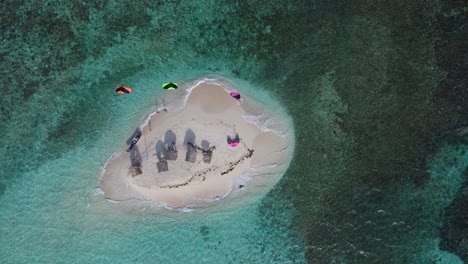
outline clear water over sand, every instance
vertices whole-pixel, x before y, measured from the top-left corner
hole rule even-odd
[[[457,263],[468,258],[461,244],[439,231],[450,218],[443,213],[462,192],[467,164],[466,133],[461,133],[467,124],[466,89],[466,7],[463,2],[409,1],[375,2],[353,0],[349,1],[204,1],[202,5],[197,1],[113,1],[85,3],[81,1],[3,1],[0,5],[1,17],[0,66],[2,95],[0,99],[0,263],[391,263]],[[99,175],[107,159],[157,105],[163,91],[159,86],[166,81],[189,81],[208,75],[224,76],[265,104],[280,105],[290,116],[294,125],[296,146],[291,164],[283,177],[265,196],[248,205],[183,212],[173,211],[163,217],[140,205],[128,210],[102,199],[97,187]],[[128,96],[116,96],[114,90],[115,85],[127,85],[136,89]]]

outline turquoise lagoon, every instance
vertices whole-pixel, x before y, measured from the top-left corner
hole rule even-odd
[[[441,248],[441,241],[451,241],[439,231],[449,217],[443,214],[460,195],[468,163],[467,148],[461,128],[467,123],[463,98],[463,50],[449,41],[464,35],[463,4],[452,4],[435,1],[395,1],[391,3],[358,1],[134,1],[25,1],[2,1],[0,56],[1,85],[0,112],[0,263],[450,263],[459,263],[467,257],[460,248]],[[279,104],[291,118],[295,131],[296,146],[291,164],[279,183],[267,194],[257,200],[228,207],[216,206],[201,210],[168,211],[163,214],[150,210],[150,204],[128,208],[102,199],[97,186],[103,164],[155,107],[162,94],[160,84],[167,81],[182,81],[212,75],[223,76],[269,104]],[[131,95],[115,96],[113,88],[123,84],[136,88]]]

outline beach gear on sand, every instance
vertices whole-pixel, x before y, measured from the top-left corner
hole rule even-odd
[[[228,135],[227,142],[230,145],[228,146],[235,147],[239,144],[240,140],[239,136],[237,133],[234,139],[229,136]]]
[[[164,89],[169,90],[174,90],[178,88],[178,84],[175,82],[169,82],[167,83],[163,83],[162,86]]]
[[[131,141],[127,149],[127,152],[129,152],[134,148],[141,136],[141,132],[138,131],[134,136]]]
[[[140,175],[143,173],[141,169],[141,164],[137,163],[138,164],[132,164],[132,166],[130,168],[130,173],[132,176],[133,177]]]
[[[131,93],[133,89],[129,87],[125,86],[116,86],[116,93],[119,94],[124,94]]]
[[[197,147],[190,142],[188,142],[187,145],[187,151],[185,161],[193,163],[195,163],[197,155]]]
[[[230,95],[237,100],[240,101],[241,98],[240,93],[234,92],[230,92]]]
[[[158,162],[157,163],[157,168],[159,173],[162,172],[167,171],[169,170],[167,161],[163,159]]]
[[[177,160],[178,152],[176,148],[176,147],[175,143],[171,143],[173,144],[169,144],[166,149],[167,149],[167,160]]]
[[[203,162],[208,164],[211,163],[213,151],[215,148],[215,146],[212,146],[212,147],[206,150],[207,149],[202,149],[203,158]]]

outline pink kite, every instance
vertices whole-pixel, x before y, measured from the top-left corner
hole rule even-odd
[[[240,93],[235,92],[231,92],[230,95],[237,100],[240,101],[241,95],[240,97]]]

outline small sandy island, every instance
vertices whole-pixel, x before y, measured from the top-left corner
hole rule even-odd
[[[100,179],[100,187],[104,193],[105,198],[116,201],[122,201],[135,199],[155,202],[170,208],[195,207],[202,207],[229,196],[265,192],[274,185],[285,171],[290,161],[293,149],[292,130],[289,123],[277,114],[264,115],[265,109],[243,94],[240,101],[233,98],[221,84],[199,82],[190,91],[184,107],[174,111],[169,108],[154,113],[135,131],[142,133],[139,141],[131,151],[127,152],[128,145],[132,138],[108,159]],[[266,124],[276,128],[276,131],[259,127]],[[231,146],[228,142],[236,141],[237,136],[238,146]]]

